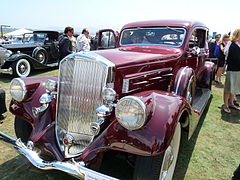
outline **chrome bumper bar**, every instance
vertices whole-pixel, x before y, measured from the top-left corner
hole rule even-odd
[[[49,162],[45,161],[39,157],[38,153],[33,150],[32,150],[25,145],[20,139],[15,139],[0,131],[0,137],[3,137],[5,141],[7,141],[12,144],[13,144],[15,149],[21,154],[24,156],[36,167],[43,170],[59,170],[67,173],[77,178],[82,179],[90,180],[91,179],[112,180],[116,180],[118,179],[99,173],[87,168],[84,166],[84,162],[77,162],[73,159],[72,159],[68,161],[61,162],[63,161],[55,161]]]
[[[13,71],[11,67],[7,69],[1,69],[0,67],[0,73],[8,74],[12,75],[13,73]]]

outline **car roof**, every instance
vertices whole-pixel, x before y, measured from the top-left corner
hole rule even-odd
[[[195,26],[206,27],[203,23],[197,21],[189,20],[153,20],[149,21],[142,21],[129,23],[124,26],[123,29],[129,28],[144,27],[156,27],[163,26],[176,27],[180,27],[187,28],[187,29]]]
[[[59,32],[57,31],[43,30],[39,30],[32,32],[35,33],[55,33],[59,34]]]

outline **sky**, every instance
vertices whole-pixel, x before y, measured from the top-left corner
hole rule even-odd
[[[96,30],[108,28],[116,30],[120,30],[122,26],[128,23],[137,21],[163,19],[172,19],[195,20],[200,21],[207,25],[211,32],[216,31],[220,33],[226,33],[240,27],[240,22],[238,13],[240,6],[240,0],[85,0],[87,1],[79,0],[7,0],[9,1],[4,0],[0,5],[0,25],[9,25],[15,28],[26,28],[44,30],[51,29],[62,30],[67,26],[72,26],[75,30],[75,32],[79,32],[84,28],[88,28],[91,34],[94,34]]]

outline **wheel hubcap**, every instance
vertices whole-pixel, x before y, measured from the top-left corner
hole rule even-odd
[[[20,67],[20,71],[23,72],[27,69],[26,68],[24,64],[21,64]]]
[[[173,162],[174,158],[173,150],[171,146],[169,146],[165,152],[164,162],[161,173],[160,177],[162,177],[159,179],[163,180],[165,179],[168,173],[168,171]]]
[[[45,55],[41,53],[39,53],[37,57],[37,61],[38,59],[41,63],[44,62],[45,58]]]
[[[170,144],[166,150],[164,154],[164,155],[160,172],[159,176],[159,180],[171,180],[173,175],[176,164],[177,159],[178,155],[179,147],[180,146],[181,130],[180,123],[178,123],[175,129],[175,131],[172,140]]]

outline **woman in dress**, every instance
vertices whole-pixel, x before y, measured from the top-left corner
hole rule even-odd
[[[216,82],[221,83],[221,78],[223,71],[225,63],[225,60],[224,49],[227,44],[229,40],[229,36],[227,34],[223,35],[223,36],[219,43],[220,49],[220,51],[218,57],[218,68],[216,76]]]
[[[225,52],[229,52],[227,54],[227,62],[226,60],[227,67],[227,71],[224,89],[224,102],[223,111],[226,113],[231,113],[231,109],[230,108],[238,110],[240,110],[240,107],[234,105],[234,100],[235,94],[240,94],[240,47],[240,28],[234,31],[231,37],[231,43],[228,50]]]

